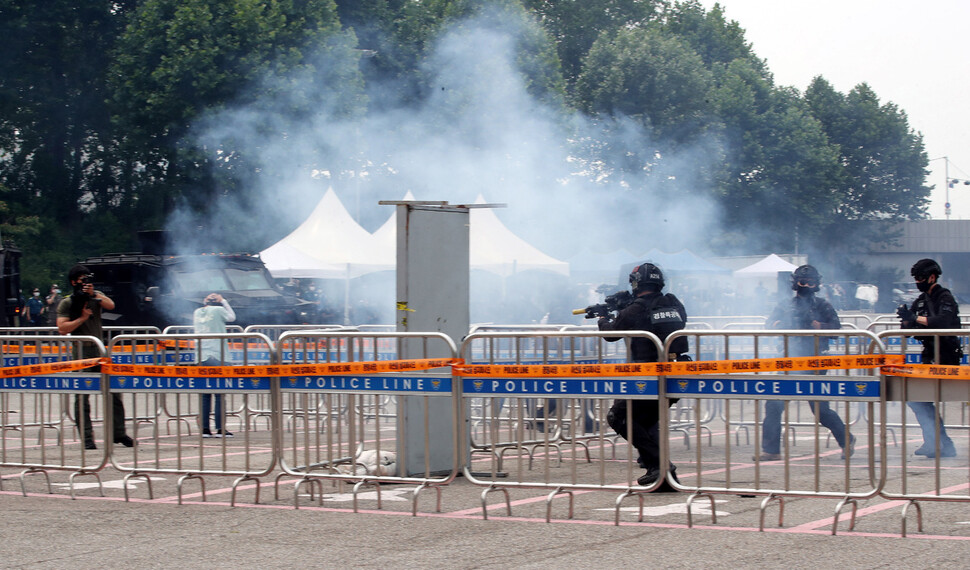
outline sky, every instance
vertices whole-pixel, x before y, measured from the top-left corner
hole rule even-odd
[[[868,83],[883,103],[894,103],[907,114],[911,128],[923,134],[925,148],[930,159],[927,185],[934,187],[928,212],[932,219],[945,219],[946,176],[962,181],[949,190],[950,219],[970,219],[970,186],[961,183],[970,178],[970,65],[970,3],[966,0],[925,0],[921,2],[887,0],[720,0],[726,18],[738,22],[757,56],[766,60],[777,84],[792,86],[803,92],[814,77],[821,75],[840,92],[846,93],[859,83]],[[705,9],[714,7],[714,0],[700,0]]]

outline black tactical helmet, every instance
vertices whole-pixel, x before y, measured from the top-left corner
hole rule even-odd
[[[663,273],[656,265],[649,263],[643,263],[634,268],[629,277],[630,284],[634,292],[641,288],[647,284],[653,284],[657,286],[657,291],[662,290],[665,284]]]
[[[813,292],[817,292],[820,290],[821,280],[822,277],[816,268],[811,265],[802,265],[794,270],[791,277],[791,285],[792,289],[797,291],[799,287],[798,282],[809,283],[814,283],[814,286],[810,288]]]
[[[929,275],[935,275],[939,277],[942,273],[942,270],[939,264],[933,259],[921,259],[914,264],[911,269],[911,274],[915,279],[920,280],[928,278]]]

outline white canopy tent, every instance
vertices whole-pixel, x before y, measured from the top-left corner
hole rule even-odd
[[[791,272],[795,270],[797,266],[784,260],[776,254],[770,254],[764,258],[750,265],[737,270],[732,273],[736,277],[743,278],[747,277],[754,278],[760,278],[775,277],[780,272]]]
[[[381,247],[370,233],[365,230],[352,218],[331,188],[306,220],[286,237],[261,252],[260,256],[273,276],[277,278],[291,278],[350,279],[374,272],[395,269],[395,252]]]
[[[360,276],[396,269],[397,231],[396,207],[385,223],[372,234],[363,229],[348,213],[332,189],[328,189],[321,201],[306,220],[289,235],[261,252],[262,259],[273,276],[279,278],[335,279],[344,281],[344,321],[349,322],[351,300],[350,281]],[[501,277],[501,298],[505,298],[506,278],[532,270],[550,271],[565,276],[569,276],[569,264],[547,255],[513,233],[500,221],[491,208],[470,208],[470,270],[482,270]],[[414,200],[409,191],[403,200]],[[480,195],[476,204],[485,204]]]
[[[483,270],[504,277],[520,272],[533,269],[550,271],[569,276],[569,264],[547,255],[513,233],[498,219],[492,208],[471,208],[469,240],[470,244],[470,269],[475,270]],[[378,250],[391,252],[392,260],[396,253],[397,220],[395,210],[388,219],[373,235]],[[415,200],[409,190],[403,201]],[[474,204],[486,204],[484,198],[480,195]]]
[[[470,212],[470,261],[471,269],[484,270],[505,277],[527,270],[542,270],[569,276],[569,264],[554,258],[544,253],[509,230],[499,219],[492,208],[473,208]],[[486,204],[484,198],[480,194],[474,204]]]

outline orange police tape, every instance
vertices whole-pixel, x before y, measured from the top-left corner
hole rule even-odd
[[[970,366],[945,365],[925,364],[914,364],[903,366],[887,366],[883,368],[883,373],[887,375],[908,377],[949,379],[960,380],[970,380]]]
[[[102,372],[110,375],[129,374],[169,377],[205,377],[209,376],[250,377],[304,375],[342,375],[415,371],[451,366],[455,375],[467,377],[516,377],[583,376],[587,377],[629,375],[634,376],[720,374],[814,370],[881,368],[884,374],[897,376],[970,380],[970,366],[950,366],[917,364],[905,365],[904,355],[845,355],[831,356],[654,363],[503,365],[488,365],[466,364],[460,359],[416,359],[406,360],[247,366],[169,366],[114,364],[107,357],[0,368],[0,377],[31,376],[79,370],[100,364]]]
[[[14,344],[4,344],[0,346],[0,351],[5,355],[28,354],[70,354],[73,349],[69,346],[41,346],[39,351],[37,346],[26,344],[22,345]],[[153,352],[157,350],[157,347],[153,345],[120,345],[113,348],[113,352]],[[163,349],[171,349],[177,346],[180,348],[189,349],[194,347],[194,342],[190,341],[179,341],[165,340],[158,343]]]
[[[4,367],[0,368],[0,377],[6,378],[30,376],[81,370],[87,368],[108,362],[108,359],[99,357],[86,359],[49,363]]]
[[[72,348],[68,346],[51,346],[47,345],[40,347],[40,351],[36,346],[29,344],[4,344],[0,346],[0,350],[4,355],[19,354],[69,354]]]
[[[411,359],[407,360],[375,361],[340,363],[317,363],[249,366],[172,366],[138,365],[106,363],[102,365],[102,372],[111,375],[130,375],[172,377],[259,377],[274,376],[370,374],[426,370],[450,366],[461,361],[455,359]]]
[[[522,377],[577,376],[658,375],[679,376],[684,375],[768,372],[807,370],[807,371],[858,368],[878,368],[905,362],[903,355],[843,355],[758,359],[748,359],[652,363],[580,364],[498,365],[459,365],[454,367],[455,374],[467,377]]]

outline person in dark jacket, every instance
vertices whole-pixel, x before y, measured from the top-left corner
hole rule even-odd
[[[663,342],[671,332],[685,328],[687,315],[684,305],[673,295],[661,293],[665,283],[661,270],[653,264],[645,263],[634,268],[629,277],[634,298],[632,303],[618,311],[615,318],[605,317],[598,321],[599,330],[626,331],[645,331],[653,333]],[[647,470],[638,480],[638,485],[649,486],[662,476],[659,453],[659,404],[657,400],[617,399],[606,416],[610,427],[625,439],[628,435],[628,418],[632,425],[632,443],[639,453],[638,463]],[[656,345],[647,338],[632,338],[630,345],[632,362],[656,362],[660,360]],[[671,347],[670,360],[682,359],[689,348],[686,337],[678,337]],[[675,480],[676,467],[671,464],[668,470]],[[616,341],[622,337],[605,337],[607,341]],[[672,405],[677,400],[669,400]]]
[[[958,304],[950,291],[938,283],[942,271],[940,265],[932,259],[921,259],[912,266],[911,273],[915,280],[917,288],[921,293],[910,307],[901,306],[896,310],[903,328],[944,329],[961,329]],[[936,429],[939,429],[939,452],[941,457],[954,457],[956,453],[955,445],[947,434],[944,424],[938,415],[934,402],[908,402],[908,406],[913,410],[921,427],[924,443],[913,453],[935,459],[937,451]],[[923,343],[922,360],[923,364],[960,365],[962,360],[962,349],[958,336],[916,336]],[[937,338],[939,338],[939,350],[937,355]]]
[[[840,329],[841,325],[837,312],[827,300],[816,295],[821,286],[821,276],[813,265],[801,265],[792,273],[791,286],[795,294],[792,298],[779,303],[768,318],[767,323],[770,328],[791,330],[802,329],[811,330]],[[762,453],[753,457],[754,460],[771,461],[782,459],[781,448],[781,435],[784,400],[770,400],[765,402],[765,413],[762,432]],[[821,425],[829,429],[839,446],[843,448],[843,459],[847,455],[852,456],[856,436],[851,437],[848,452],[845,451],[846,435],[846,425],[827,401],[810,401],[810,407],[817,416]],[[811,356],[828,353],[828,337],[797,336],[789,338],[788,357]]]

